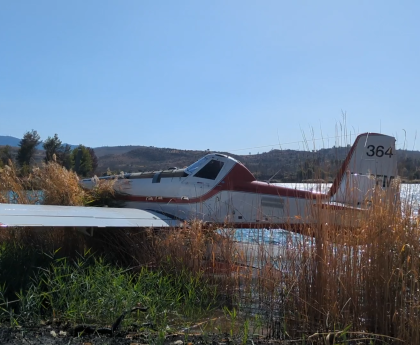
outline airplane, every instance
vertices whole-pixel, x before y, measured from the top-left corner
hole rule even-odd
[[[268,182],[257,181],[253,174],[239,161],[227,155],[216,153],[208,154],[196,162],[183,169],[174,168],[160,171],[137,173],[129,173],[113,176],[88,178],[80,181],[84,188],[93,188],[102,180],[115,179],[114,187],[116,199],[124,202],[126,207],[149,211],[167,218],[180,221],[198,220],[217,225],[228,225],[232,227],[241,228],[267,227],[288,229],[295,231],[300,229],[302,225],[309,226],[318,222],[320,212],[328,212],[332,217],[329,221],[342,223],[346,212],[358,213],[368,210],[376,190],[390,191],[397,173],[397,162],[394,137],[376,133],[364,133],[357,136],[332,185],[327,193],[323,193],[284,187]],[[343,213],[342,218],[336,216]]]

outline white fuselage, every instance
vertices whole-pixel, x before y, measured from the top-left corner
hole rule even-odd
[[[265,182],[256,181],[252,174],[241,163],[230,157],[217,154],[210,154],[186,169],[180,169],[149,173],[126,174],[124,179],[118,179],[114,186],[118,199],[123,200],[126,207],[151,210],[183,220],[197,219],[206,222],[222,224],[226,223],[247,226],[255,224],[281,224],[311,222],[312,212],[312,205],[319,194],[276,186]],[[222,166],[217,173],[212,175],[200,175],[200,171],[210,162]],[[82,182],[86,186],[93,186],[92,179],[86,179]]]
[[[310,225],[318,222],[343,224],[341,219],[350,219],[355,217],[348,217],[348,212],[358,212],[371,203],[374,190],[392,190],[392,182],[397,173],[397,161],[395,151],[395,137],[372,133],[364,133],[357,137],[341,167],[331,188],[326,194],[281,187],[265,182],[258,181],[246,167],[231,157],[221,154],[209,154],[185,169],[172,169],[161,171],[126,174],[122,176],[104,178],[117,178],[114,185],[117,199],[126,202],[124,206],[157,212],[179,220],[198,220],[220,224],[229,224],[237,227],[274,226],[290,229],[295,225]],[[85,187],[92,188],[96,183],[95,179],[86,179],[81,182]]]

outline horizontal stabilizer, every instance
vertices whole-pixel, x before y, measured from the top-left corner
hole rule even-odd
[[[327,202],[323,203],[316,203],[313,205],[321,207],[322,209],[331,210],[347,210],[362,211],[366,211],[369,209],[367,208],[353,206],[346,204],[338,202]]]

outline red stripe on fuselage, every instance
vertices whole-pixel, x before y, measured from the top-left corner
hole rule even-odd
[[[317,199],[323,199],[327,197],[327,194],[313,193],[309,191],[300,190],[277,186],[264,182],[257,181],[250,171],[243,165],[238,163],[237,163],[218,185],[217,185],[207,193],[200,196],[188,199],[182,199],[178,196],[170,197],[163,197],[157,200],[157,196],[146,196],[136,195],[118,194],[117,198],[121,200],[145,202],[187,204],[204,202],[219,193],[225,191],[249,193],[263,195],[261,194],[283,197],[304,199],[308,199],[312,200]]]

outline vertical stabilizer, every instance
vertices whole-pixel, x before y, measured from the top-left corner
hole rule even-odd
[[[356,206],[361,205],[366,201],[371,199],[372,194],[375,187],[379,187],[386,191],[391,185],[391,181],[397,176],[397,160],[395,146],[395,137],[373,133],[365,133],[359,135],[356,139],[340,169],[334,182],[329,192],[330,200],[336,202],[351,204]]]

